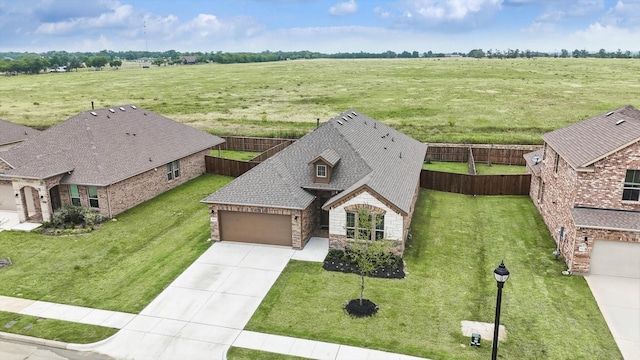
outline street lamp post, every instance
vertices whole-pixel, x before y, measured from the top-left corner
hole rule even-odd
[[[497,358],[498,338],[500,317],[501,301],[502,293],[502,289],[505,283],[509,277],[509,272],[502,261],[500,265],[494,270],[494,276],[496,280],[498,289],[497,296],[496,308],[494,324],[494,332],[492,344],[492,360],[496,360]]]

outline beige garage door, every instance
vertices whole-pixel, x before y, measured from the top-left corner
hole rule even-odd
[[[627,277],[640,279],[640,243],[619,242],[613,241],[596,240],[594,246],[591,258],[590,272],[591,274]]]
[[[0,182],[0,210],[9,211],[17,211],[16,207],[15,198],[13,190],[11,183]]]
[[[220,211],[219,215],[220,237],[222,241],[232,241],[278,245],[292,246],[291,216],[287,215],[278,215],[249,213],[226,211]]]

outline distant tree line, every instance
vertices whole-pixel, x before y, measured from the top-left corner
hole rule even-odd
[[[564,49],[552,52],[543,52],[530,50],[510,49],[504,50],[490,49],[486,51],[479,49],[474,49],[466,53],[459,52],[449,53],[406,51],[399,53],[392,51],[387,51],[379,53],[371,52],[344,52],[329,54],[307,51],[265,51],[258,53],[243,52],[233,53],[219,51],[215,52],[180,52],[173,50],[159,52],[137,51],[117,51],[103,50],[99,52],[79,52],[69,53],[65,51],[51,51],[43,53],[32,53],[0,52],[0,72],[9,73],[18,73],[37,74],[48,69],[62,69],[70,71],[85,67],[103,70],[107,65],[116,70],[121,66],[123,61],[133,61],[146,62],[158,66],[180,64],[185,63],[184,56],[195,56],[196,63],[217,63],[221,64],[267,62],[304,59],[382,59],[405,58],[433,58],[456,57],[489,58],[534,58],[538,57],[559,58],[640,58],[640,52],[623,51],[619,49],[614,52],[608,52],[604,48],[595,53],[577,49],[571,51]]]

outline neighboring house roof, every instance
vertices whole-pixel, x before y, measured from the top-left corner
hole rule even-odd
[[[26,140],[26,139],[39,133],[40,131],[32,128],[14,123],[6,120],[0,119],[0,146],[15,143]]]
[[[582,228],[604,229],[622,231],[640,232],[640,212],[630,211],[609,210],[605,209],[581,208],[573,208],[571,211],[576,226]]]
[[[540,174],[543,154],[543,150],[539,148],[539,150],[534,151],[523,155],[527,164],[532,170],[534,174],[535,175],[536,175]]]
[[[61,123],[38,134],[0,154],[0,158],[14,168],[3,175],[8,176],[42,179],[64,173],[61,183],[106,186],[155,168],[164,171],[167,163],[215,146],[225,141],[220,138],[200,131],[191,127],[133,105],[125,105],[117,107],[83,112]]]
[[[304,189],[334,190],[340,192],[324,205],[329,206],[362,186],[366,186],[406,213],[409,211],[426,152],[427,146],[363,114],[350,110],[328,121],[310,133],[208,197],[202,202],[255,206],[261,206],[304,209],[316,198]],[[324,184],[314,183],[314,171],[308,164],[322,155],[329,157],[329,162],[336,161],[336,154],[339,159],[333,170],[330,183]]]
[[[195,56],[181,56],[181,60],[184,62],[189,63],[195,63],[197,59],[197,57]]]
[[[640,111],[630,105],[605,113],[557,130],[544,134],[543,139],[549,145],[574,168],[584,168],[607,156],[620,150],[640,140]]]

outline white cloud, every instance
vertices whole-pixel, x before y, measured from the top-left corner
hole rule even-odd
[[[132,22],[133,8],[131,5],[123,5],[117,4],[108,12],[103,13],[96,17],[87,17],[73,18],[68,20],[55,22],[46,22],[37,27],[36,33],[41,34],[55,35],[66,34],[81,30],[106,28],[123,27],[129,26]]]
[[[636,50],[628,47],[631,44],[640,44],[640,31],[622,28],[612,25],[604,25],[598,22],[595,23],[590,25],[587,29],[575,32],[571,37],[576,43],[589,44],[588,49],[595,50],[602,48],[611,51],[619,48],[625,50]]]
[[[495,12],[502,8],[503,0],[403,0],[399,2],[399,8],[402,12],[399,22],[407,22],[413,24],[421,24],[427,26],[433,26],[450,23],[469,28],[475,27],[480,23],[485,21],[491,18]]]
[[[350,1],[342,2],[338,3],[330,8],[329,10],[329,14],[337,16],[349,15],[350,14],[357,12],[358,8],[358,5],[355,0],[348,0]]]
[[[640,26],[640,1],[620,0],[603,15],[600,22],[607,25],[626,26]]]

